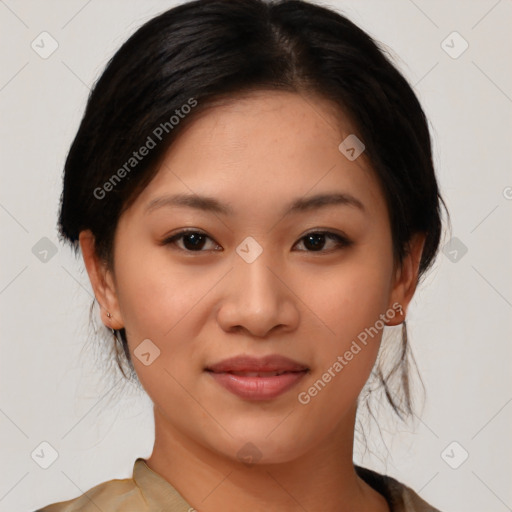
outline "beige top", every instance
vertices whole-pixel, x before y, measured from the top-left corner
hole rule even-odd
[[[99,484],[77,498],[62,502],[51,504],[35,512],[96,512],[100,511],[105,512],[194,512],[194,510],[170,483],[157,473],[150,469],[143,458],[137,458],[134,465],[132,478],[120,479],[115,479]],[[412,490],[391,477],[385,476],[365,468],[355,466],[357,474],[372,487],[383,495],[388,502],[391,512],[441,512],[425,502]]]

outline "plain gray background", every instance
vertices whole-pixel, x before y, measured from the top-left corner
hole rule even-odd
[[[130,476],[136,456],[149,457],[153,442],[153,423],[150,400],[130,386],[123,388],[105,369],[105,352],[97,352],[88,317],[92,294],[82,263],[57,241],[56,220],[64,160],[81,118],[89,90],[112,54],[140,24],[177,3],[171,1],[83,0],[54,1],[0,0],[0,29],[2,36],[2,65],[0,69],[1,157],[0,224],[2,231],[0,278],[1,335],[0,418],[3,453],[1,460],[0,511],[26,512],[49,503],[75,497],[102,481]],[[396,477],[443,511],[487,512],[512,510],[512,443],[511,315],[512,309],[511,233],[512,187],[510,139],[512,131],[511,1],[335,0],[323,3],[340,11],[388,47],[418,95],[431,124],[435,161],[441,189],[452,216],[452,232],[444,234],[443,249],[424,284],[417,292],[408,316],[410,340],[427,392],[427,402],[414,431],[396,427],[391,419],[383,431],[389,455],[376,434],[371,440],[375,454],[363,456],[356,446],[356,461]],[[46,441],[59,453],[54,463],[44,470],[32,457]],[[58,43],[54,54],[40,56]]]

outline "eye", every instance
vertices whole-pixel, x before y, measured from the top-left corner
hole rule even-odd
[[[314,231],[316,232],[311,232],[301,238],[298,243],[302,242],[306,248],[306,252],[329,252],[349,246],[353,243],[347,237],[327,231]],[[331,249],[323,250],[326,244],[326,240],[331,240]]]
[[[328,231],[315,231],[309,233],[301,238],[296,244],[303,243],[306,248],[305,252],[329,252],[349,246],[353,243],[347,237]],[[204,248],[208,240],[213,241],[207,234],[201,231],[188,229],[190,230],[183,230],[164,240],[161,245],[167,245],[172,244],[178,247],[178,249],[189,252],[204,252]],[[327,241],[331,241],[331,247],[324,251]],[[220,246],[214,242],[213,250],[219,250]]]
[[[213,241],[210,237],[203,232],[195,230],[184,230],[166,239],[162,243],[162,245],[167,245],[172,244],[177,245],[179,249],[190,252],[202,252],[207,240]],[[177,244],[178,241],[182,241],[182,246]],[[213,244],[217,247],[221,247],[216,244]]]

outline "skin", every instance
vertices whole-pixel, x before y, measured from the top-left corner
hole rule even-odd
[[[115,236],[113,271],[97,258],[91,231],[80,233],[81,250],[106,325],[118,329],[125,326],[136,373],[154,404],[155,444],[147,465],[168,480],[193,507],[204,512],[246,510],[286,511],[390,511],[384,498],[356,475],[352,455],[357,398],[372,370],[381,340],[382,330],[306,406],[298,402],[298,392],[305,391],[349,348],[353,340],[397,302],[404,309],[386,324],[401,324],[415,289],[424,235],[415,235],[401,267],[394,262],[388,212],[380,187],[364,154],[351,163],[337,147],[352,131],[349,120],[324,99],[285,92],[258,91],[214,107],[190,123],[167,153],[156,176],[119,220]],[[281,354],[307,365],[310,371],[295,387],[276,398],[262,402],[245,400],[225,390],[203,369],[208,365],[239,354],[261,355]],[[227,215],[181,206],[167,206],[145,213],[146,205],[155,198],[176,193],[209,195],[232,207],[234,213]],[[365,211],[350,205],[331,205],[283,216],[283,208],[296,198],[332,191],[351,194],[363,204]],[[345,234],[353,243],[345,247],[326,237],[322,250],[314,251],[302,237],[321,229]],[[184,228],[195,228],[208,236],[199,253],[186,237],[166,246],[159,243]],[[254,262],[248,263],[234,250],[249,235],[264,249]],[[151,339],[161,354],[147,367],[133,353],[144,339]],[[236,454],[248,441],[257,447],[260,459],[246,466]]]

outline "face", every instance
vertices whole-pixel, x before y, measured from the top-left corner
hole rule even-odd
[[[284,462],[299,456],[344,432],[352,420],[357,398],[375,362],[384,325],[402,322],[398,304],[405,309],[413,291],[414,273],[395,268],[388,213],[382,192],[364,154],[351,162],[337,147],[352,132],[348,121],[325,100],[290,93],[262,91],[213,108],[190,124],[168,151],[157,175],[120,219],[115,235],[114,274],[105,273],[107,286],[101,288],[85,238],[80,241],[98,300],[114,317],[103,319],[108,326],[126,329],[132,359],[140,381],[154,403],[156,427],[177,433],[212,451],[236,459],[252,442],[262,462]],[[238,356],[262,357],[283,356],[299,365],[293,369],[278,361],[275,365],[288,371],[279,377],[261,374],[279,368],[263,364],[255,376],[248,375],[247,361],[236,367],[207,371],[222,361]],[[182,202],[170,199],[179,193]]]

